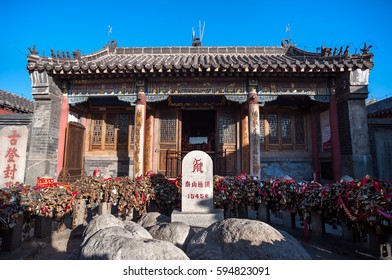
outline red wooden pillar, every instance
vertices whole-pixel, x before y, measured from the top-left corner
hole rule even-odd
[[[250,167],[250,175],[260,177],[261,173],[260,158],[260,136],[259,113],[258,95],[254,93],[251,93],[248,95],[249,107],[249,133]]]
[[[145,136],[145,142],[144,163],[144,174],[153,170],[153,164],[152,166],[153,160],[153,133],[153,129],[154,117],[151,112],[146,112]]]
[[[336,95],[331,93],[330,100],[329,113],[330,119],[331,139],[332,149],[333,171],[334,180],[339,181],[341,177],[341,158],[340,141],[339,132],[338,117],[336,101]]]
[[[60,123],[59,133],[58,146],[57,159],[58,157],[57,164],[57,171],[56,173],[58,177],[63,167],[63,165],[65,150],[66,130],[68,122],[68,115],[69,111],[68,98],[66,94],[63,94],[62,99]]]
[[[249,174],[250,172],[250,150],[249,143],[250,145],[249,138],[249,117],[248,113],[249,111],[249,107],[247,103],[245,103],[242,107],[243,111],[241,115],[241,144],[242,152],[241,150],[242,159],[241,172],[245,174]]]
[[[319,155],[318,137],[317,132],[317,113],[312,111],[311,116],[311,134],[312,150],[312,154],[313,172],[314,178],[313,178],[316,182],[320,182]]]
[[[139,91],[138,96],[137,103],[135,111],[135,129],[134,162],[134,176],[137,177],[143,175],[144,169],[144,144],[146,116],[146,97],[144,91]]]

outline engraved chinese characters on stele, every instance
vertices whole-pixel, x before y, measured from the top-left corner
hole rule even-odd
[[[28,131],[27,127],[23,126],[9,126],[0,130],[0,188],[4,187],[8,185],[12,182],[23,182],[24,180],[26,161],[26,154]]]
[[[182,212],[193,213],[208,213],[213,211],[213,165],[212,160],[209,155],[202,151],[197,150],[188,153],[184,158],[182,164]]]

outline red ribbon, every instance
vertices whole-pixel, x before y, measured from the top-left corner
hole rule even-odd
[[[392,220],[392,215],[385,212],[384,212],[378,208],[376,206],[376,211],[383,216],[388,219]]]

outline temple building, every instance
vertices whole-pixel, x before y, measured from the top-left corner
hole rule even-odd
[[[250,174],[264,179],[289,176],[296,180],[338,180],[343,174],[358,178],[372,171],[365,101],[368,95],[368,78],[373,65],[373,55],[365,45],[360,54],[350,54],[347,46],[346,51],[322,47],[318,52],[307,52],[286,41],[275,47],[209,47],[197,45],[186,47],[118,47],[114,40],[100,51],[83,55],[79,52],[52,52],[51,57],[39,56],[35,49],[30,50],[27,67],[32,81],[32,94],[35,101],[35,107],[30,136],[26,172],[26,183],[34,183],[37,177],[45,175],[66,180],[72,180],[84,174],[91,175],[96,168],[112,176],[138,176],[150,171],[162,173],[169,177],[181,176],[181,160],[188,151],[203,150],[211,156],[214,166],[214,174],[227,175]]]

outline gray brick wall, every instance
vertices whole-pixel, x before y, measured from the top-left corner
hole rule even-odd
[[[301,180],[313,180],[313,170],[311,161],[286,161],[282,160],[282,161],[261,162],[261,177],[263,180],[267,180],[271,178],[279,178],[283,177],[287,175],[298,181]]]
[[[87,176],[91,176],[96,168],[100,169],[103,176],[106,173],[110,174],[110,175],[115,177],[120,176],[127,176],[134,177],[133,168],[133,159],[128,158],[124,157],[94,157],[90,156],[85,158],[84,166]]]
[[[35,84],[38,81],[33,80],[33,96],[35,100],[35,105],[30,134],[28,154],[26,169],[26,183],[32,185],[36,184],[36,178],[46,175],[57,179],[56,168],[57,170],[57,155],[59,134],[59,130],[61,114],[61,100],[62,96],[60,88],[56,85],[60,82],[53,81],[51,77],[46,77],[46,84],[39,83]]]

